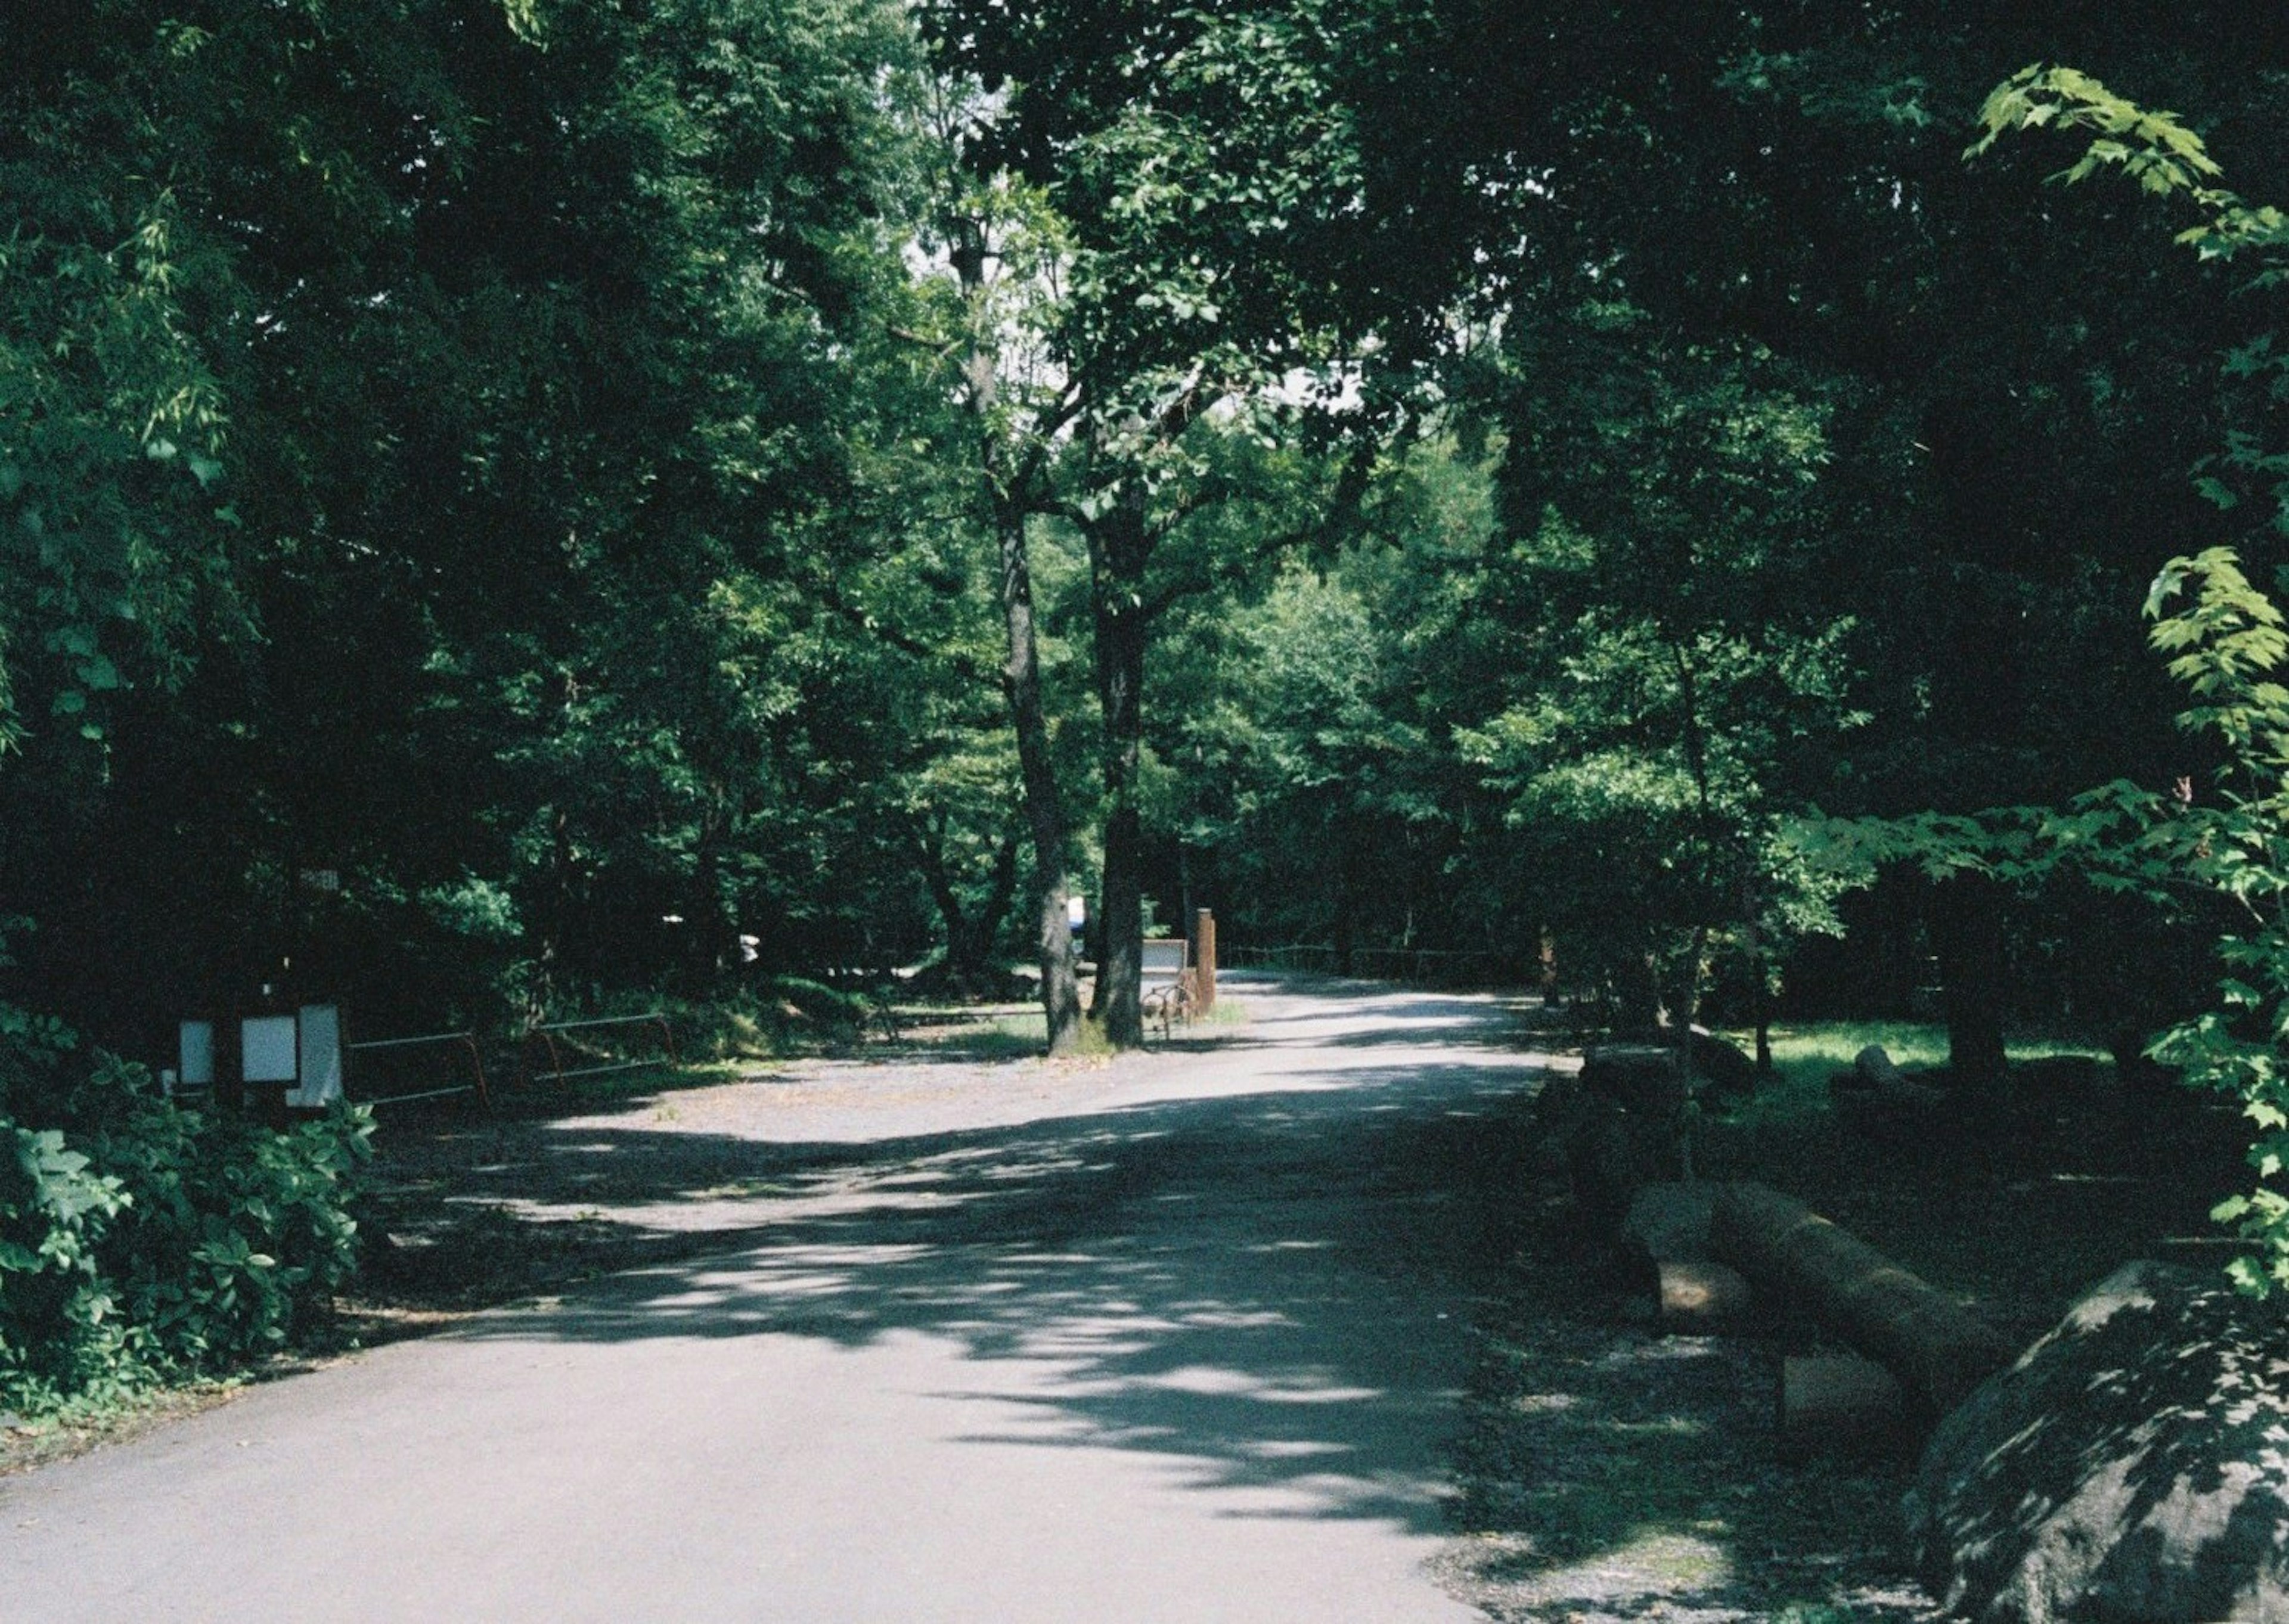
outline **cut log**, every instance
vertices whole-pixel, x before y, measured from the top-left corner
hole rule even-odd
[[[1783,1359],[1780,1388],[1777,1428],[1779,1451],[1786,1460],[1799,1461],[1820,1456],[1864,1457],[1901,1451],[1910,1437],[1906,1399],[1899,1382],[1882,1364],[1853,1356],[1789,1356]]]
[[[1589,1226],[1603,1237],[1617,1236],[1639,1190],[1649,1183],[1676,1179],[1681,1172],[1674,1127],[1656,1118],[1632,1113],[1605,1101],[1591,1102],[1572,1133],[1567,1152],[1574,1196]]]
[[[1830,1093],[1839,1119],[1857,1132],[1879,1139],[1911,1138],[1947,1129],[1956,1118],[1947,1093],[1910,1079],[1901,1071],[1880,1046],[1869,1045],[1856,1055],[1853,1071],[1832,1078]]]
[[[2014,1351],[1991,1327],[1906,1270],[1800,1203],[1759,1184],[1740,1183],[1725,1187],[1711,1211],[1711,1249],[1714,1256],[1742,1272],[1758,1291],[1804,1305],[1859,1350],[1887,1365],[1926,1421],[1945,1413],[1987,1375],[2008,1363]]]
[[[1682,1172],[1682,1109],[1686,1094],[1673,1052],[1632,1045],[1599,1045],[1588,1051],[1577,1077],[1546,1088],[1536,1115],[1543,1134],[1557,1148],[1588,1226],[1602,1237],[1616,1235],[1639,1188],[1650,1182],[1676,1179]]]
[[[1871,1045],[1863,1047],[1854,1057],[1854,1069],[1870,1085],[1878,1088],[1894,1088],[1905,1086],[1907,1080],[1881,1045]]]
[[[1747,1281],[1735,1270],[1719,1262],[1700,1259],[1679,1259],[1655,1264],[1660,1321],[1665,1328],[1691,1334],[1722,1330],[1745,1318],[1751,1305],[1751,1290]]]

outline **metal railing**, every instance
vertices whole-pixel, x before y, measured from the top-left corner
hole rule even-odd
[[[1521,981],[1514,958],[1488,951],[1362,946],[1351,950],[1349,971],[1343,970],[1344,956],[1331,944],[1305,943],[1254,946],[1226,943],[1220,951],[1225,964],[1232,967],[1283,970],[1330,975],[1345,973],[1361,978],[1426,985],[1500,984]]]
[[[559,1085],[572,1078],[677,1065],[678,1062],[673,1033],[665,1010],[634,1015],[596,1017],[545,1023],[528,1029],[520,1049],[519,1083],[530,1082],[537,1075],[532,1063],[536,1045],[546,1055],[546,1075]],[[559,1035],[580,1030],[639,1026],[657,1028],[662,1047],[659,1055],[566,1065],[566,1045],[559,1045]]]
[[[357,1095],[344,1088],[355,1103],[375,1107],[474,1093],[482,1105],[490,1112],[492,1103],[485,1076],[482,1055],[474,1031],[463,1031],[355,1042],[343,1045],[344,1056],[429,1047],[442,1049],[446,1058],[445,1077],[451,1078],[455,1058],[465,1054],[469,1064],[469,1082],[382,1095]],[[363,1069],[346,1066],[346,1084]]]

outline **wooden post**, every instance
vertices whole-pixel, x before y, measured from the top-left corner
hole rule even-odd
[[[1195,911],[1193,918],[1192,951],[1199,1010],[1203,1014],[1214,1008],[1216,998],[1216,952],[1215,923],[1210,909],[1201,908]]]

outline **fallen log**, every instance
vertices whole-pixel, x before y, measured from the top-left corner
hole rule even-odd
[[[1856,1055],[1852,1071],[1835,1075],[1830,1083],[1831,1098],[1838,1118],[1855,1131],[1870,1137],[1894,1140],[1911,1139],[1947,1129],[1958,1115],[1947,1093],[1902,1074],[1881,1046],[1869,1045]]]
[[[1854,1069],[1869,1086],[1879,1088],[1899,1088],[1910,1086],[1906,1078],[1882,1047],[1871,1044],[1865,1047],[1854,1056]]]
[[[1721,1331],[1744,1318],[1751,1307],[1751,1287],[1735,1270],[1706,1259],[1675,1259],[1655,1263],[1659,1320],[1664,1328],[1690,1334]]]
[[[2014,1351],[1992,1328],[1914,1275],[1801,1203],[1759,1184],[1740,1183],[1726,1186],[1712,1209],[1711,1241],[1712,1255],[1740,1271],[1759,1292],[1802,1303],[1854,1347],[1888,1367],[1926,1421],[1945,1413],[1990,1373],[2010,1362]]]

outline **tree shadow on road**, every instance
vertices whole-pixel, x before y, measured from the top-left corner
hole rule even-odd
[[[1057,1447],[1116,1447],[1177,1457],[1197,1486],[1250,1491],[1251,1515],[1386,1517],[1423,1533],[1443,1531],[1444,1443],[1471,1360],[1464,1324],[1470,1298],[1495,1288],[1505,1202],[1519,1158],[1521,1072],[1458,1064],[1344,1071],[1280,1093],[1155,1105],[1009,1127],[859,1144],[779,1143],[590,1121],[567,1126],[541,1156],[505,1163],[463,1198],[533,1223],[580,1222],[596,1243],[652,1261],[571,1291],[546,1311],[488,1314],[452,1333],[471,1339],[569,1341],[797,1336],[860,1347],[902,1333],[942,1340],[979,1366],[981,1397],[1004,1386],[994,1366],[1018,1361],[1033,1374],[1015,1398],[1027,1419],[1005,1439]],[[680,1234],[679,1208],[739,1227]]]

